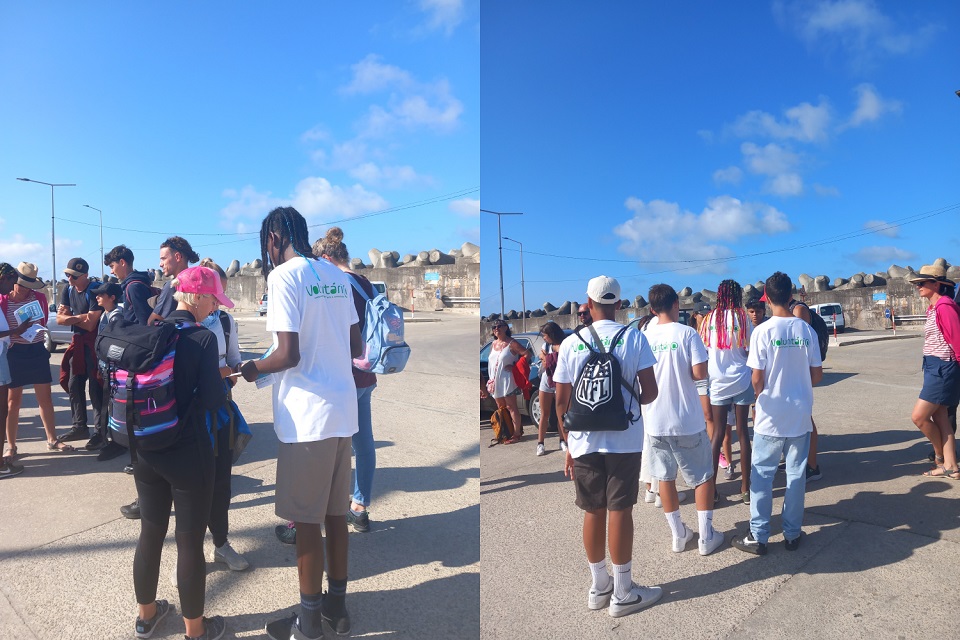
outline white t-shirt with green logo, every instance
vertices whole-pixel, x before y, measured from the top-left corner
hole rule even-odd
[[[785,318],[776,316],[768,319],[756,328],[752,335],[747,365],[751,368],[764,371],[764,389],[756,399],[755,434],[779,437],[797,437],[812,431],[813,391],[809,368],[822,366],[817,335],[810,325],[801,319],[795,317]]]
[[[670,436],[693,435],[705,430],[706,426],[696,384],[692,376],[692,366],[707,362],[707,351],[698,333],[693,328],[676,322],[651,326],[645,331],[645,335],[657,360],[654,370],[659,392],[657,398],[644,408],[645,431],[650,436]]]
[[[753,327],[749,318],[745,318],[745,326],[741,326],[732,310],[712,312],[708,319],[710,323],[707,330],[709,331],[708,366],[711,399],[724,400],[738,395],[749,389],[751,372],[747,366],[747,349],[738,347],[738,333],[745,332],[744,344],[749,345]],[[718,336],[715,319],[718,312],[727,314],[725,326],[732,345],[730,349],[717,349]]]
[[[358,431],[358,411],[350,347],[350,326],[359,322],[353,299],[352,288],[343,272],[326,260],[308,260],[298,256],[276,267],[268,276],[269,302],[265,329],[274,332],[274,347],[277,343],[276,332],[294,332],[299,334],[300,359],[297,366],[278,373],[273,388],[274,426],[279,440],[284,443],[309,442],[336,437],[349,437]]]
[[[628,453],[641,452],[643,447],[643,418],[641,417],[624,431],[591,431],[568,432],[567,445],[573,459],[589,453]],[[656,361],[645,338],[640,332],[630,328],[625,331],[620,342],[611,349],[620,364],[622,377],[631,385],[639,396],[638,372],[654,365]],[[576,334],[567,337],[560,345],[557,366],[553,376],[554,382],[575,385],[577,377],[589,358],[591,352]],[[610,320],[597,320],[591,326],[597,331],[606,351],[611,351],[609,343],[623,325]],[[640,414],[640,408],[637,401],[622,385],[618,385],[626,411],[636,416]],[[579,333],[596,349],[591,332],[584,327]]]

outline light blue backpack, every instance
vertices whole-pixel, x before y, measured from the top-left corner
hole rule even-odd
[[[404,322],[402,310],[388,300],[385,294],[379,293],[371,299],[361,285],[359,279],[353,274],[348,274],[352,281],[354,292],[366,302],[362,337],[364,344],[364,352],[362,356],[353,360],[353,366],[362,371],[378,374],[388,374],[400,372],[404,369],[410,354],[410,348],[404,340]]]

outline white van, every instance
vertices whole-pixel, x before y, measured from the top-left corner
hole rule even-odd
[[[845,320],[842,307],[839,303],[825,303],[810,305],[811,311],[820,315],[823,319],[828,329],[833,331],[834,327],[834,316],[836,319],[836,333],[843,333],[845,328]]]

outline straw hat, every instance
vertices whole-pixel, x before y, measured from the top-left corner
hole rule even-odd
[[[17,270],[19,275],[17,283],[19,285],[32,290],[40,290],[46,285],[37,277],[38,269],[34,263],[22,262],[18,265]]]
[[[924,265],[919,272],[918,277],[909,279],[909,283],[916,284],[927,281],[933,281],[954,286],[954,282],[946,277],[946,268],[936,265]]]

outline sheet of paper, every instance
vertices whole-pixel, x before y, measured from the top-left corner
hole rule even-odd
[[[33,341],[41,330],[45,330],[42,325],[36,324],[31,326],[23,332],[21,337],[25,340],[29,342],[33,342]]]

